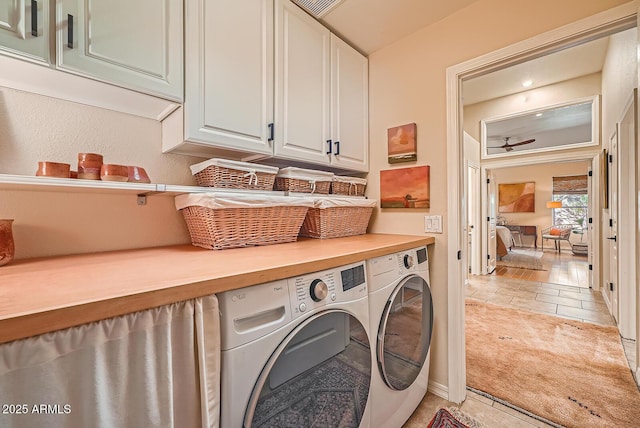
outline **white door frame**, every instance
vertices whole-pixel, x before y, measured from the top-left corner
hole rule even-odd
[[[466,241],[466,228],[463,224],[466,220],[465,204],[464,161],[461,93],[462,79],[484,74],[492,69],[512,64],[553,52],[565,47],[635,26],[638,14],[638,2],[630,2],[493,52],[448,68],[446,74],[447,114],[447,178],[449,195],[448,202],[448,378],[448,399],[459,404],[466,398],[466,366],[464,320],[464,290],[465,266],[460,255]]]

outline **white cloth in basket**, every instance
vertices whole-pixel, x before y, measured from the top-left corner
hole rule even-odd
[[[176,196],[175,201],[176,209],[180,210],[190,206],[201,206],[213,209],[238,208],[257,208],[279,206],[299,206],[314,207],[314,200],[310,198],[296,197],[276,195],[258,194],[222,193],[208,192],[204,193],[196,193],[184,194]]]

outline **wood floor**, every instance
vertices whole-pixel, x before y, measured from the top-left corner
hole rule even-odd
[[[585,288],[589,288],[589,275],[587,255],[575,255],[569,250],[562,250],[561,254],[551,249],[543,251],[542,262],[544,270],[536,270],[497,266],[493,274],[495,276],[522,280],[565,285]]]

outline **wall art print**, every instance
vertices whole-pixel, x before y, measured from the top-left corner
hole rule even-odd
[[[388,129],[388,163],[392,164],[405,162],[416,161],[417,157],[416,123],[414,123],[404,125]]]
[[[380,200],[381,208],[430,208],[430,166],[422,166],[417,167],[404,168],[380,171]]]
[[[498,213],[535,212],[535,182],[526,182],[524,183],[498,184],[499,195],[498,198]]]

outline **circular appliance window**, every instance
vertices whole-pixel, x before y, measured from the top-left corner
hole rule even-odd
[[[273,354],[261,374],[254,388],[245,417],[245,427],[358,427],[367,403],[371,378],[371,350],[367,333],[361,322],[344,310],[328,310],[312,316],[290,333]]]
[[[407,388],[415,381],[421,370],[428,354],[433,328],[433,309],[431,292],[427,282],[419,275],[410,275],[403,279],[395,289],[387,302],[383,312],[378,333],[377,353],[378,365],[382,376],[386,384],[394,390],[403,390]]]

